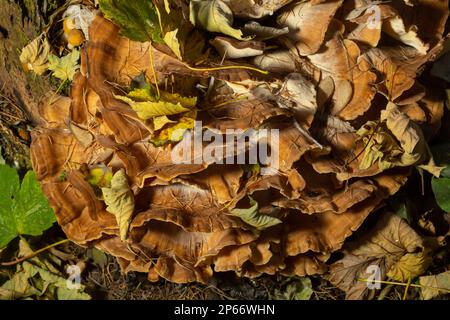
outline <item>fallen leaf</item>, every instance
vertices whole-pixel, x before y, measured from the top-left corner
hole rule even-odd
[[[32,71],[38,75],[42,75],[48,68],[48,61],[51,48],[49,42],[45,36],[41,35],[32,41],[32,42],[22,49],[20,57],[20,61],[24,66],[28,70]]]
[[[50,55],[48,58],[49,62],[48,67],[49,70],[53,71],[52,75],[57,78],[61,79],[63,82],[68,80],[72,81],[74,77],[76,72],[80,67],[78,63],[80,56],[80,52],[74,49],[72,52],[60,58],[54,55]]]
[[[330,282],[347,293],[347,299],[363,299],[367,294],[369,289],[366,282],[360,281],[358,279],[367,279],[373,275],[374,270],[379,270],[379,276],[378,280],[384,280],[387,275],[398,281],[407,281],[406,277],[414,278],[422,274],[429,266],[431,262],[431,258],[422,238],[402,219],[393,213],[388,213],[383,216],[372,230],[364,236],[359,241],[347,244],[343,259],[337,261],[330,266]],[[372,272],[367,268],[372,267]]]
[[[243,220],[247,224],[252,226],[259,230],[263,230],[283,222],[277,218],[268,215],[260,214],[259,211],[259,206],[257,202],[249,196],[251,208],[246,209],[242,209],[236,208],[230,211],[231,215],[238,217]]]
[[[21,184],[19,182],[19,177],[16,170],[5,165],[0,165],[0,248],[4,247],[13,239],[20,235],[31,235],[36,236],[52,226],[56,219],[53,209],[49,205],[48,201],[41,191],[41,186],[37,180],[34,172],[30,171],[26,174]]]
[[[436,200],[439,205],[444,211],[449,212],[450,212],[450,178],[446,178],[446,177],[439,178],[433,177],[432,182],[432,189]]]
[[[111,187],[107,188],[102,188],[102,192],[104,197],[104,200],[107,206],[106,210],[115,216],[119,227],[120,238],[123,242],[127,239],[128,230],[135,205],[134,200],[134,196],[128,184],[126,172],[122,169],[114,174],[111,181]]]
[[[136,102],[129,98],[122,96],[117,96],[116,94],[115,98],[123,101],[129,104],[132,108],[137,113],[139,118],[145,120],[150,119],[156,117],[179,114],[185,112],[190,110],[182,106],[181,103],[174,104],[170,102],[164,101],[158,101]]]
[[[193,25],[198,26],[198,25],[211,32],[216,32],[224,34],[240,40],[247,40],[251,38],[247,37],[244,37],[242,31],[232,27],[233,21],[233,14],[229,6],[223,0],[190,0],[190,20]]]
[[[131,1],[125,0],[99,0],[100,10],[102,11],[106,18],[111,20],[118,25],[121,29],[120,31],[123,36],[135,41],[145,42],[147,41],[162,42],[161,32],[157,14],[154,6],[151,1],[143,0],[135,0]]]
[[[423,276],[419,278],[419,282],[422,287],[421,288],[422,295],[424,300],[428,300],[432,299],[441,295],[448,294],[450,293],[450,271],[446,271],[437,275]]]
[[[302,278],[293,280],[293,281],[286,285],[285,290],[275,289],[273,299],[276,300],[310,300],[313,293],[312,284],[310,278],[304,277]]]

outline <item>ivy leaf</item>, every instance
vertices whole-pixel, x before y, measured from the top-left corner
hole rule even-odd
[[[239,40],[248,40],[252,37],[243,37],[243,31],[232,28],[233,20],[233,13],[229,6],[223,0],[190,0],[190,20],[193,25],[202,27],[208,31],[220,33],[230,36]]]
[[[0,248],[4,247],[12,240],[20,235],[30,235],[35,236],[40,235],[56,221],[54,213],[42,191],[39,183],[36,179],[34,172],[29,171],[25,176],[20,186],[19,177],[16,170],[5,165],[0,165]]]
[[[250,203],[251,207],[247,209],[236,209],[231,210],[231,214],[242,219],[246,223],[254,227],[259,230],[263,230],[278,224],[282,223],[282,221],[274,217],[266,215],[260,214],[258,209],[259,207],[258,203],[250,197]]]
[[[450,212],[450,178],[435,178],[435,176],[432,180],[432,188],[437,202],[442,209],[447,212]]]
[[[131,219],[134,209],[134,196],[128,184],[126,172],[122,169],[114,174],[111,181],[111,187],[107,188],[102,188],[104,199],[107,206],[107,211],[115,215],[119,228],[120,237],[122,241],[126,240]]]
[[[20,57],[20,61],[26,70],[32,71],[38,75],[42,75],[46,71],[48,67],[48,60],[50,52],[50,45],[46,37],[40,36],[35,39],[32,42],[22,49]]]
[[[64,81],[68,80],[72,81],[74,77],[76,72],[80,66],[78,63],[80,57],[80,53],[78,50],[74,50],[67,55],[60,58],[54,55],[49,55],[49,62],[48,69],[53,71],[53,76],[60,79]]]
[[[161,31],[158,19],[158,16],[152,1],[148,0],[99,0],[100,9],[106,18],[114,22],[120,27],[122,35],[132,40],[143,42],[151,41],[162,43]]]

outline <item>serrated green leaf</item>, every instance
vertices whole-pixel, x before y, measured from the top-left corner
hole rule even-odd
[[[143,42],[151,41],[163,43],[157,13],[151,0],[99,0],[100,9],[107,19],[111,20],[119,26],[122,35],[132,40]]]
[[[48,200],[42,192],[41,187],[33,171],[28,171],[22,182],[21,188],[16,201],[15,213],[16,219],[16,224],[19,234],[30,235],[35,236],[40,235],[56,221],[55,215],[53,210],[49,205]]]
[[[250,197],[250,203],[251,207],[247,209],[241,209],[237,208],[233,209],[230,213],[234,216],[238,217],[248,224],[254,227],[259,230],[263,230],[278,224],[282,223],[282,221],[276,218],[271,216],[265,215],[259,213],[259,206],[257,202]]]
[[[134,195],[130,189],[125,171],[121,169],[114,174],[112,179],[110,188],[102,188],[102,191],[107,208],[106,210],[114,215],[116,218],[119,229],[120,237],[122,241],[126,241],[129,226],[134,209]]]
[[[239,40],[248,40],[252,37],[243,37],[243,32],[240,30],[232,28],[233,20],[234,20],[232,11],[228,5],[222,0],[190,0],[190,20],[193,25],[202,27],[208,31],[220,33],[230,36]]]
[[[72,52],[60,58],[54,55],[49,55],[49,62],[48,69],[53,71],[52,75],[55,77],[60,79],[64,81],[68,80],[72,81],[74,77],[76,72],[80,67],[78,63],[80,56],[80,52],[74,49]]]
[[[20,235],[39,235],[53,224],[56,220],[54,213],[42,191],[39,183],[36,179],[34,172],[30,171],[26,174],[20,187],[18,174],[14,169],[4,165],[0,165],[0,248],[4,247],[13,239]]]
[[[435,178],[435,176],[432,180],[432,188],[437,202],[442,209],[447,212],[450,212],[450,178]]]

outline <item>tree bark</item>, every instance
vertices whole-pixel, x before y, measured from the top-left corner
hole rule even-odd
[[[28,153],[29,137],[28,130],[33,123],[39,102],[45,94],[50,92],[52,88],[49,76],[39,77],[32,73],[25,72],[19,60],[21,49],[25,46],[40,33],[48,18],[47,11],[57,8],[61,1],[57,0],[1,0],[0,5],[0,144],[3,156],[7,162],[21,168],[30,168],[29,151]]]

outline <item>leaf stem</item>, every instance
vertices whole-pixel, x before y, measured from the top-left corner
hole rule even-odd
[[[51,244],[32,253],[26,256],[19,259],[13,260],[15,261],[4,262],[0,263],[1,266],[12,266],[32,258],[47,250],[57,246],[71,241],[69,239],[65,239],[52,244]]]
[[[406,300],[407,298],[407,294],[409,289],[411,285],[412,279],[410,278],[409,277],[405,288],[404,294],[402,300]]]
[[[185,64],[186,67],[191,70],[194,71],[202,72],[227,70],[234,69],[243,69],[255,71],[265,75],[269,74],[269,72],[256,68],[248,66],[226,66],[207,68],[195,68]]]
[[[406,286],[420,288],[425,288],[438,290],[443,291],[450,293],[450,289],[444,288],[436,287],[421,285],[410,283],[411,284],[406,283],[389,281],[376,280],[370,279],[366,279],[360,278],[356,281],[365,282],[378,283],[392,285]]]

